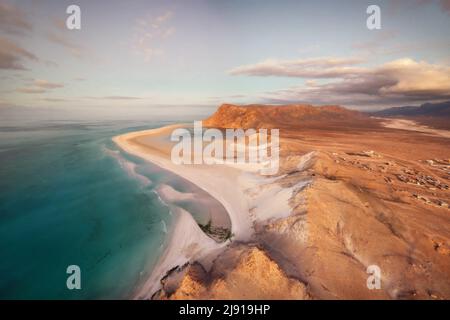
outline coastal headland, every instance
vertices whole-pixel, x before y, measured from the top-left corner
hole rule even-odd
[[[180,210],[164,254],[148,279],[140,286],[135,298],[143,299],[450,299],[450,293],[450,140],[444,131],[424,130],[419,126],[398,127],[388,119],[380,119],[337,106],[316,107],[307,105],[272,106],[256,105],[240,106],[224,104],[210,117],[202,122],[205,127],[222,129],[231,128],[276,128],[280,131],[279,172],[272,176],[261,176],[249,167],[223,164],[174,164],[170,157],[172,144],[169,138],[172,131],[186,125],[177,125],[116,136],[114,140],[124,151],[151,162],[186,179],[207,192],[225,207],[231,222],[231,235],[223,242],[214,241],[186,211]],[[369,266],[377,266],[381,272],[380,288],[374,289],[367,285]]]

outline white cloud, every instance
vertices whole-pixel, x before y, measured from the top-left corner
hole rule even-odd
[[[55,83],[40,79],[36,79],[33,84],[35,87],[47,89],[51,89],[64,87],[65,86],[61,83]]]
[[[169,11],[167,11],[167,12],[160,16],[155,19],[155,21],[154,25],[158,26],[157,27],[168,20],[173,16],[173,12]]]
[[[230,73],[236,75],[265,76],[294,77],[308,79],[304,85],[264,93],[257,97],[265,102],[278,103],[307,102],[317,104],[339,104],[362,107],[381,106],[394,104],[398,105],[417,102],[430,101],[437,101],[450,98],[450,67],[445,65],[433,64],[408,58],[395,60],[375,67],[355,67],[356,61],[349,59],[312,59],[289,61],[272,61],[233,69]],[[322,79],[321,84],[310,79]],[[324,84],[323,79],[329,79]]]
[[[234,75],[263,76],[299,77],[330,78],[338,77],[350,73],[356,73],[361,71],[363,69],[352,66],[362,62],[362,59],[330,58],[314,58],[312,59],[282,60],[269,59],[256,64],[241,66],[233,69],[229,71],[229,74]]]
[[[17,92],[29,94],[36,94],[45,93],[46,91],[45,89],[33,87],[25,87],[17,89]]]
[[[40,79],[36,79],[30,83],[29,82],[27,86],[17,89],[16,91],[21,93],[34,94],[46,93],[49,90],[60,88],[64,87],[64,84],[60,83],[51,82],[46,80]]]
[[[164,55],[163,42],[174,34],[176,30],[174,27],[169,25],[169,23],[173,16],[172,11],[168,11],[163,14],[155,18],[149,17],[137,20],[135,28],[135,32],[133,38],[133,48],[135,52],[143,57],[144,61],[148,62],[158,56]]]

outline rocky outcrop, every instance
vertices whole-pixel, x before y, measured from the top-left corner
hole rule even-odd
[[[301,105],[270,106],[264,105],[251,105],[241,106],[229,104],[222,104],[212,116],[203,121],[203,125],[208,127],[227,128],[276,128],[292,126],[298,126],[305,122],[313,120],[317,121],[322,120],[335,121],[359,118],[368,118],[359,112],[349,110],[339,106],[323,106]]]
[[[187,266],[185,270],[177,271],[185,273],[178,286],[173,292],[166,284],[155,296],[162,299],[172,299],[176,300],[183,299],[310,299],[307,288],[300,280],[287,276],[275,261],[270,258],[266,252],[255,246],[236,245],[229,248],[217,258],[209,272],[205,271],[201,265],[197,263]]]
[[[429,183],[423,187],[396,179],[396,173],[414,177],[421,172],[421,165],[407,164],[378,152],[346,151],[315,152],[304,165],[304,157],[290,156],[284,157],[282,170],[276,182],[288,187],[309,175],[313,179],[307,188],[293,195],[289,202],[293,210],[290,215],[255,225],[255,235],[252,244],[233,245],[218,257],[208,272],[198,263],[189,265],[175,290],[168,285],[164,286],[158,297],[165,299],[429,299],[444,299],[450,297],[450,250],[448,212],[448,207],[433,205],[432,200],[439,196],[448,203],[449,195],[447,190],[433,190],[433,184]],[[382,276],[381,289],[371,290],[367,287],[367,268],[372,265],[379,266]],[[414,196],[414,190],[419,188],[424,196]],[[299,161],[302,163],[301,170],[297,170]]]

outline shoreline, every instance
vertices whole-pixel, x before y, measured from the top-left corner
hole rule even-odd
[[[237,186],[242,184],[241,173],[246,171],[238,168],[222,165],[182,165],[174,164],[170,158],[170,154],[160,148],[148,145],[136,140],[144,137],[162,135],[170,130],[183,126],[179,124],[153,129],[133,132],[113,137],[113,141],[124,151],[150,162],[187,180],[206,192],[218,201],[224,206],[230,217],[234,239],[241,241],[246,241],[250,239],[250,234],[253,228],[251,219],[247,215],[243,215],[242,212],[248,212],[249,208],[246,197]]]
[[[233,240],[244,241],[249,241],[254,231],[252,222],[248,213],[249,209],[247,199],[238,186],[242,183],[240,180],[241,170],[227,166],[209,165],[179,165],[173,164],[167,151],[157,145],[151,145],[138,140],[142,138],[155,137],[163,135],[174,129],[184,126],[181,123],[158,128],[133,132],[113,137],[113,140],[119,148],[128,153],[150,162],[187,180],[203,190],[222,204],[227,212],[231,221],[231,231],[233,235]],[[174,223],[169,232],[167,245],[162,255],[153,269],[150,276],[132,298],[137,299],[150,299],[161,287],[160,281],[170,270],[182,266],[190,261],[202,259],[206,266],[211,265],[212,261],[230,242],[217,243],[203,232],[189,213],[178,207],[175,213],[176,217]]]
[[[113,141],[124,151],[158,166],[186,180],[201,189],[217,201],[225,208],[231,223],[231,238],[221,243],[216,242],[203,232],[191,214],[183,209],[175,207],[172,211],[176,220],[170,227],[165,249],[150,275],[136,291],[133,299],[152,299],[159,291],[167,289],[167,281],[174,281],[173,274],[180,274],[187,262],[198,262],[207,273],[214,268],[215,262],[224,254],[237,253],[235,244],[248,245],[258,245],[265,247],[266,255],[277,255],[280,248],[265,245],[263,238],[271,232],[264,232],[266,227],[270,228],[294,219],[304,219],[301,213],[304,204],[300,203],[294,207],[291,202],[294,197],[304,197],[300,193],[312,183],[311,177],[307,172],[316,159],[316,154],[313,150],[290,158],[281,166],[280,174],[271,176],[261,175],[255,172],[255,164],[246,165],[226,164],[173,164],[170,156],[171,150],[170,143],[165,139],[171,130],[184,126],[180,124],[125,134],[114,137]],[[302,231],[302,241],[308,237],[307,232],[300,224],[296,224]],[[294,180],[289,174],[298,175]],[[283,259],[277,262],[284,266]]]

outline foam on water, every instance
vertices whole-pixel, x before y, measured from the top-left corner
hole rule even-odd
[[[120,165],[130,176],[131,177],[137,179],[144,187],[152,184],[152,181],[146,176],[138,173],[136,169],[137,168],[137,164],[130,161],[125,158],[119,150],[113,150],[109,149],[106,147],[102,148],[106,154],[112,157],[117,160]]]

